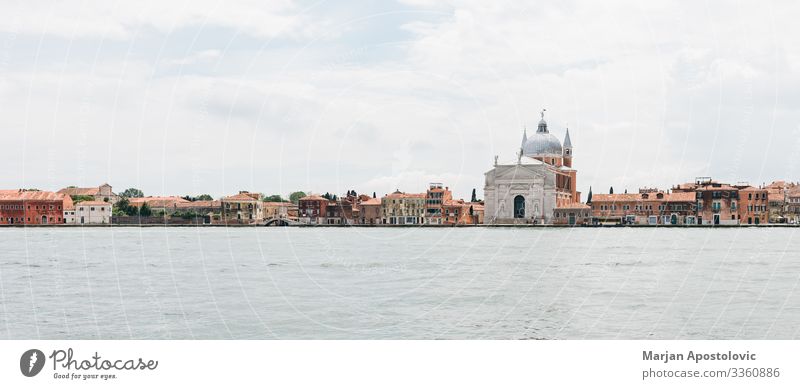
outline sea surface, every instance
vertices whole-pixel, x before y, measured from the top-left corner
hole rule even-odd
[[[618,339],[792,339],[800,337],[800,228],[415,228],[124,228],[0,228],[0,339]]]

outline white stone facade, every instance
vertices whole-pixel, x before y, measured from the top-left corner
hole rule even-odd
[[[74,205],[74,209],[70,209],[69,212],[75,212],[68,215],[65,210],[65,219],[67,224],[108,224],[111,222],[112,208],[112,204],[100,201],[87,201],[85,202],[80,202]]]
[[[494,168],[485,173],[485,182],[484,193],[485,211],[484,224],[551,224],[556,201],[555,174],[548,165],[536,159],[523,156],[510,163],[500,164],[496,163]]]

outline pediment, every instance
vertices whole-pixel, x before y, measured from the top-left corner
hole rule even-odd
[[[523,180],[544,179],[545,175],[540,166],[534,166],[516,165],[518,166],[498,168],[495,172],[495,180]]]

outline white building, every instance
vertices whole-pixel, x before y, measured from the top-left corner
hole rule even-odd
[[[101,201],[86,201],[75,204],[73,208],[64,210],[65,224],[107,224],[111,222],[112,209],[112,205],[109,203]]]
[[[494,168],[485,173],[484,201],[485,207],[484,224],[540,223],[550,223],[556,203],[555,174],[547,164],[534,158],[523,156],[518,156],[516,161],[505,163],[495,163]]]

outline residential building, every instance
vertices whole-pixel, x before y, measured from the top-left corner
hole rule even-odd
[[[161,214],[166,215],[170,215],[175,212],[178,204],[185,203],[189,203],[190,201],[178,196],[147,196],[149,197],[131,198],[128,199],[129,205],[134,207],[141,208],[145,203],[149,207],[153,215],[157,215]]]
[[[358,203],[357,207],[358,209],[358,224],[367,225],[376,225],[381,224],[381,199],[369,198]]]
[[[381,198],[381,207],[382,213],[381,224],[400,225],[412,225],[423,224],[425,221],[425,205],[426,193],[421,193],[411,194],[401,192],[398,190],[393,193],[387,195]]]
[[[316,195],[309,195],[299,199],[298,204],[298,221],[307,224],[315,224],[319,225],[323,224],[327,224],[327,209],[329,202],[329,200],[323,197]]]
[[[445,201],[442,207],[441,222],[436,224],[449,225],[462,225],[483,224],[484,205],[478,202],[473,203],[462,200],[454,200],[450,199]]]
[[[758,188],[750,186],[740,187],[739,194],[740,199],[738,204],[739,212],[739,218],[740,224],[752,225],[765,224],[769,223],[768,190],[765,188]]]
[[[553,224],[558,225],[587,225],[591,224],[592,218],[592,213],[591,206],[581,203],[566,204],[559,206],[554,209],[554,213]]]
[[[695,213],[695,194],[691,192],[676,192],[670,193],[654,189],[641,189],[639,193],[631,194],[626,193],[618,194],[593,194],[590,205],[592,223],[597,224],[609,223],[618,224],[675,225],[690,225],[697,224],[697,219]],[[558,212],[563,213],[564,209]]]
[[[793,224],[800,224],[800,186],[795,186],[787,192],[787,209],[786,218],[788,223]]]
[[[289,219],[296,218],[297,214],[297,205],[290,202],[264,202],[263,205],[264,220],[277,219]]]
[[[237,194],[232,196],[223,197],[221,200],[222,210],[222,222],[228,224],[253,224],[262,222],[264,220],[262,195],[259,193],[245,191],[241,191]]]
[[[325,219],[324,224],[333,225],[350,225],[355,224],[355,220],[353,203],[350,200],[339,198],[335,200],[330,200],[325,208]]]
[[[443,207],[445,203],[452,201],[452,193],[448,187],[444,187],[442,183],[431,183],[426,193],[425,206],[425,223],[435,225],[444,224]]]
[[[789,200],[788,195],[797,185],[796,183],[779,180],[766,185],[765,188],[768,192],[769,223],[773,224],[788,223],[789,221]]]
[[[0,190],[0,224],[5,225],[13,224],[28,225],[55,224],[64,224],[64,209],[72,206],[72,200],[68,195],[46,191],[30,190],[18,189],[20,190]]]
[[[67,223],[72,224],[77,224],[81,225],[88,224],[107,224],[111,223],[112,209],[112,203],[101,201],[83,201],[74,204],[71,208],[69,217],[67,219]]]

